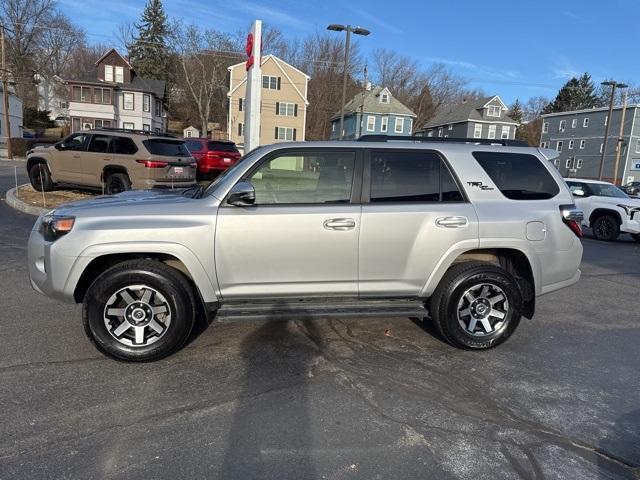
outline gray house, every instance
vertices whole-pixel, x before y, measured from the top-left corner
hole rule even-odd
[[[359,93],[345,105],[344,134],[343,139],[356,139],[363,135],[375,134],[390,135],[411,135],[413,127],[413,120],[416,116],[411,110],[391,95],[390,91],[384,87],[373,87],[369,84],[364,91]],[[331,140],[340,138],[339,132],[340,114],[338,113],[331,118]]]
[[[424,136],[490,139],[514,139],[518,123],[507,115],[507,108],[498,95],[469,101],[464,101],[457,105],[444,107],[415,134]]]
[[[541,115],[543,120],[540,147],[555,149],[560,155],[554,163],[564,177],[598,178],[599,171],[604,142],[605,127],[608,120],[608,108],[589,109]],[[629,105],[626,110],[619,161],[617,178],[624,183],[640,180],[640,105]],[[603,180],[612,181],[622,114],[622,107],[618,106],[613,111],[603,169]]]

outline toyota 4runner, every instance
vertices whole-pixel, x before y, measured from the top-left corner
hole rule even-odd
[[[48,191],[61,184],[101,189],[109,195],[132,189],[148,189],[156,187],[181,188],[193,185],[196,179],[196,162],[187,149],[183,141],[166,135],[159,135],[148,132],[119,129],[102,129],[78,132],[51,146],[34,148],[27,153],[27,171],[33,188],[39,191],[43,190]]]
[[[85,331],[100,351],[119,359],[134,361],[155,360],[178,350],[189,336],[199,311],[221,319],[323,318],[335,315],[429,317],[445,340],[458,347],[481,350],[500,344],[514,332],[522,316],[532,318],[537,296],[574,284],[579,278],[582,252],[580,222],[582,218],[564,181],[550,162],[550,152],[507,140],[407,138],[395,139],[373,136],[357,142],[322,142],[277,144],[253,150],[204,189],[196,186],[181,192],[130,192],[67,204],[38,217],[27,245],[32,286],[40,292],[65,301],[81,303]]]

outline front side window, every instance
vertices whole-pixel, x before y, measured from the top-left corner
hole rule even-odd
[[[374,203],[395,202],[417,203],[426,202],[459,202],[464,201],[462,194],[447,167],[442,160],[435,152],[423,151],[406,151],[402,152],[392,151],[373,151],[371,155],[371,173],[370,202]]]
[[[395,133],[402,133],[404,129],[404,118],[401,117],[397,117],[395,120]]]
[[[550,173],[536,156],[529,154],[523,154],[492,152],[473,152],[473,156],[505,197],[514,200],[540,200],[553,198],[559,193],[560,189]]]
[[[590,183],[589,187],[593,195],[598,196],[620,198],[629,198],[627,194],[615,185],[611,184],[602,184]]]
[[[123,109],[126,110],[134,110],[135,105],[134,94],[130,92],[124,92],[123,95]]]
[[[111,139],[111,137],[106,135],[93,135],[89,144],[88,149],[89,152],[100,153],[104,153],[108,152]]]
[[[71,136],[64,140],[64,145],[65,149],[70,150],[83,150],[86,142],[88,138],[88,134],[80,133],[82,134],[75,134]]]
[[[299,154],[288,154],[277,157],[264,163],[252,175],[249,180],[255,189],[256,205],[301,204],[320,204],[349,203],[351,196],[355,162],[355,152],[306,152]]]

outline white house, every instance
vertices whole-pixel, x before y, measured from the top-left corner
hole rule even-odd
[[[200,131],[196,128],[192,126],[189,126],[183,130],[183,138],[196,138],[200,137]]]
[[[11,91],[9,91],[9,118],[11,130],[10,135],[13,138],[18,137],[22,138],[23,124],[23,105],[21,100]],[[0,88],[0,143],[6,143],[8,134],[5,122],[4,102],[1,97],[3,92],[1,85]]]
[[[54,79],[49,79],[41,75],[36,75],[38,99],[38,111],[49,111],[49,120],[57,121],[67,120],[69,115],[68,106],[68,99],[66,95],[61,95],[60,88],[62,81],[58,76],[52,78]]]

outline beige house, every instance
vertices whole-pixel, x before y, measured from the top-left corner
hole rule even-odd
[[[309,104],[307,100],[307,87],[310,77],[304,73],[280,59],[272,55],[263,56],[261,64],[262,73],[260,145],[266,145],[278,142],[295,141],[304,141],[305,137],[306,113]],[[243,150],[244,144],[244,102],[246,86],[246,77],[245,62],[229,66],[230,78],[229,93],[228,138],[236,143],[239,149]]]

